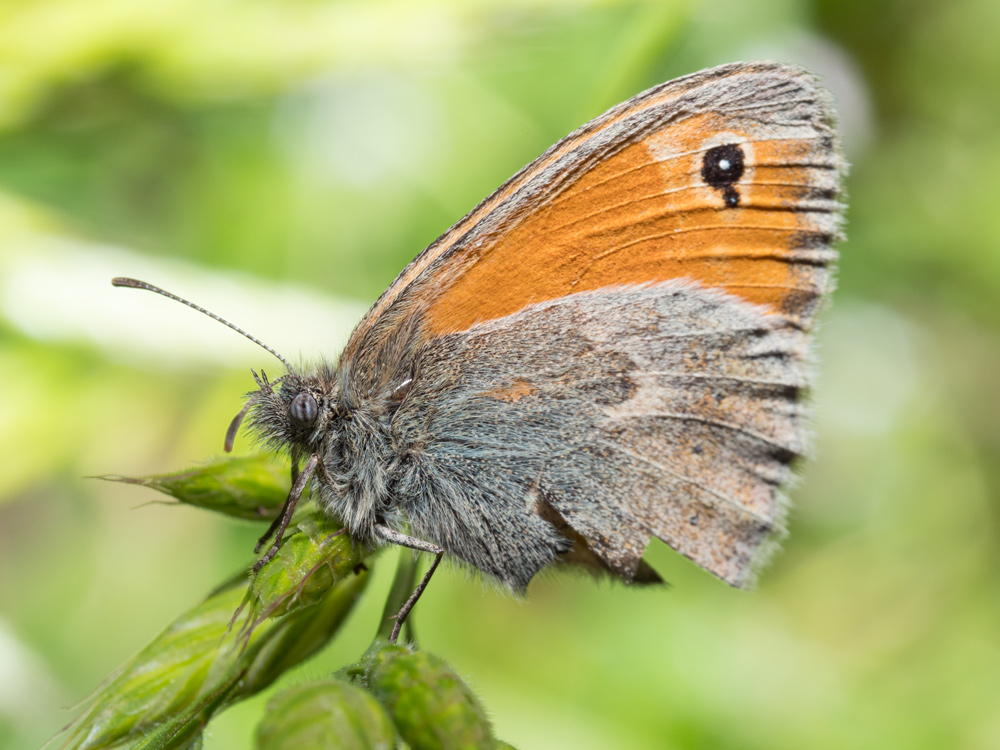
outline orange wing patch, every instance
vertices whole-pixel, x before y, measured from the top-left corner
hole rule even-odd
[[[429,308],[427,320],[434,334],[463,330],[476,323],[514,313],[526,305],[575,293],[614,285],[644,283],[686,277],[765,306],[804,327],[809,325],[814,301],[830,285],[825,267],[833,252],[811,246],[830,242],[832,231],[816,214],[827,215],[840,209],[834,200],[837,164],[831,157],[829,140],[820,135],[755,140],[752,133],[734,131],[726,117],[711,112],[670,126],[629,146],[593,167],[546,205],[537,208],[510,231],[476,249],[475,258]],[[705,181],[705,161],[713,147],[735,146],[742,161],[742,176],[729,186],[716,187]]]
[[[484,392],[483,395],[487,397],[511,403],[515,403],[526,396],[534,395],[539,390],[537,386],[524,380],[516,377],[512,382],[505,387],[492,389]]]
[[[819,300],[831,285],[829,266],[837,256],[830,246],[839,235],[841,204],[837,201],[845,166],[838,149],[832,103],[813,78],[797,69],[770,62],[727,65],[668,82],[613,108],[562,140],[509,180],[409,264],[356,327],[341,358],[367,382],[359,392],[375,387],[389,363],[398,362],[399,339],[422,340],[511,314],[533,303],[605,287],[686,278],[760,305],[802,329],[809,329]]]

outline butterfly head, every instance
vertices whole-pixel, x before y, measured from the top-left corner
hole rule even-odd
[[[329,436],[335,432],[340,410],[338,406],[340,389],[335,373],[325,367],[316,372],[305,376],[292,370],[275,381],[269,381],[265,373],[253,373],[259,389],[250,393],[245,407],[233,421],[226,442],[228,448],[244,417],[249,412],[250,427],[263,443],[274,450],[289,450],[293,453],[316,453]]]

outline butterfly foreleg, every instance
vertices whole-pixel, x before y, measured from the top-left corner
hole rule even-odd
[[[278,518],[275,522],[279,522],[274,537],[274,541],[269,549],[253,566],[253,572],[256,573],[276,555],[280,547],[283,535],[289,524],[297,504],[319,462],[319,455],[313,453],[295,479],[287,499]],[[276,523],[273,523],[259,542],[255,552],[259,550],[260,546],[269,538]]]
[[[257,554],[274,534],[285,517],[288,510],[290,498],[286,500],[278,514],[273,520],[266,531],[258,540],[254,549],[254,553]],[[291,482],[294,487],[300,473],[299,461],[301,456],[298,448],[292,447],[291,475]],[[320,464],[321,469],[325,467]]]

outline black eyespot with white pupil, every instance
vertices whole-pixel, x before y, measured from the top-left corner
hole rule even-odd
[[[722,191],[723,199],[727,207],[735,207],[739,205],[740,195],[734,186],[744,175],[745,168],[744,153],[740,146],[736,144],[726,144],[712,148],[704,153],[702,168],[702,177],[708,185]]]
[[[304,392],[296,395],[292,400],[288,408],[290,418],[295,423],[301,426],[308,426],[312,424],[316,421],[318,414],[318,404],[316,399],[312,394]]]

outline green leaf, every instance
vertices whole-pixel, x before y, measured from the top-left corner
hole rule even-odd
[[[302,684],[279,693],[268,704],[266,716],[258,726],[256,734],[256,750],[393,750],[396,736],[392,721],[382,706],[367,692],[340,679],[329,679]]]
[[[247,596],[252,621],[279,616],[291,611],[310,606],[320,600],[333,583],[349,575],[360,566],[371,551],[356,544],[345,531],[341,522],[331,518],[321,511],[315,511],[298,519],[293,527],[286,531],[281,547],[275,557],[264,566],[252,580]]]
[[[201,731],[212,716],[233,703],[253,695],[271,684],[276,678],[323,647],[335,633],[368,582],[367,568],[359,568],[356,574],[351,570],[311,606],[298,609],[281,618],[268,619],[242,635],[230,632],[230,620],[248,591],[248,584],[237,578],[182,615],[126,665],[93,699],[87,712],[73,725],[63,747],[72,750],[92,750],[115,747],[128,742],[133,749],[160,750],[198,747]]]
[[[97,478],[145,486],[166,494],[183,503],[211,510],[231,516],[250,520],[267,521],[276,517],[288,495],[291,483],[288,466],[265,454],[245,457],[225,457],[190,470],[168,474],[139,477],[108,475]]]
[[[287,606],[287,615],[279,617],[273,615],[262,625],[268,627],[276,621],[281,632],[260,646],[260,655],[251,664],[244,677],[245,688],[252,694],[269,685],[284,672],[312,655],[326,644],[349,614],[368,582],[371,559],[366,559],[364,565],[352,565],[349,560],[338,568],[333,585],[317,598],[307,592]],[[276,558],[261,570],[261,575],[277,562]]]

